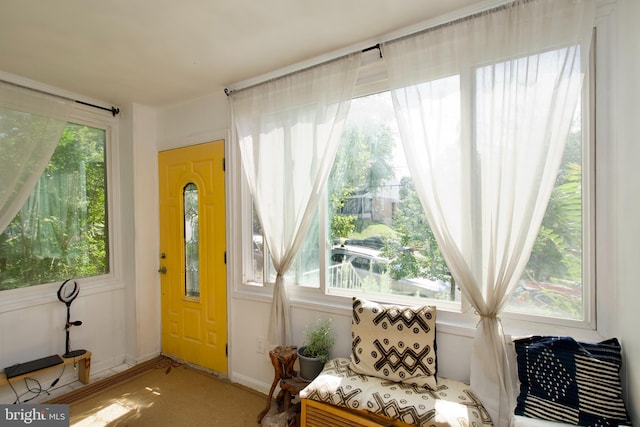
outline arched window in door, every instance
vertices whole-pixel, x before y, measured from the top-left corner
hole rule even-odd
[[[199,233],[198,210],[198,190],[195,184],[189,183],[184,188],[183,193],[184,225],[185,282],[185,297],[199,298],[200,294],[199,271]]]

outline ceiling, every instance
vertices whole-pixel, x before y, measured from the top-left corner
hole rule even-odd
[[[482,2],[478,0],[280,0],[43,0],[0,0],[0,71],[32,80],[93,99],[117,105],[133,102],[158,107],[179,103],[213,93],[233,84],[352,46],[362,46],[398,31]]]

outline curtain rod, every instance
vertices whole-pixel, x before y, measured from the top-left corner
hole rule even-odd
[[[526,4],[535,0],[516,0],[510,1],[506,0],[505,3],[449,21],[431,26],[420,30],[415,31],[409,34],[391,38],[382,42],[382,44],[396,42],[407,38],[437,30],[448,26],[457,24],[483,16],[489,14],[495,13],[520,4]],[[349,56],[349,54],[338,56],[335,58],[324,61],[317,64],[302,68],[296,71],[290,72],[252,84],[242,88],[233,90],[226,88],[224,90],[225,95],[230,96],[234,93],[257,86],[290,75],[328,63]],[[381,43],[377,44],[361,50],[362,54],[371,50],[378,49],[380,53],[380,58],[383,58]],[[358,50],[352,53],[360,51]]]
[[[440,24],[436,24],[427,28],[422,29],[409,34],[394,38],[386,41],[385,43],[391,43],[403,40],[415,36],[439,30],[446,27],[458,24],[484,16],[503,11],[504,10],[522,5],[535,1],[536,0],[514,0],[510,1],[507,1],[503,4],[484,10],[474,13],[446,22]]]
[[[56,97],[62,99],[70,101],[83,105],[102,110],[111,112],[114,118],[120,111],[119,107],[111,106],[110,108],[101,106],[67,97],[31,87],[12,82],[0,78],[0,82],[1,82],[17,87],[28,90]]]
[[[230,96],[234,93],[238,92],[264,84],[284,77],[289,76],[317,67],[328,64],[335,61],[339,60],[353,54],[353,52],[347,54],[338,56],[334,58],[306,67],[278,76],[273,77],[260,82],[243,87],[239,89],[231,90],[227,88],[224,88],[225,95]],[[380,43],[361,50],[362,53],[376,49],[379,49],[380,58],[383,58],[381,47]]]
[[[110,111],[111,112],[113,117],[120,113],[120,109],[118,107],[112,106],[110,108],[97,105],[78,100],[73,100],[74,102],[94,108],[99,109],[106,111]]]
[[[283,75],[272,78],[253,84],[247,86],[239,89],[231,90],[227,88],[224,88],[225,95],[230,96],[234,93],[248,89],[254,87],[288,76],[316,67],[331,63],[331,62],[339,60],[353,54],[354,53],[350,53],[343,55],[339,56],[308,67],[304,67],[298,70],[283,74]],[[381,59],[383,56],[380,43],[361,50],[362,53],[377,49],[379,50],[379,55]]]

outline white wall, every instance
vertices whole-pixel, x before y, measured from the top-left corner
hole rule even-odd
[[[55,294],[57,287],[51,289],[50,295],[26,306],[22,305],[14,310],[5,306],[0,316],[0,366],[4,367],[55,354],[65,353],[65,340],[64,325],[66,318],[66,306],[58,301]],[[72,349],[86,349],[92,352],[92,367],[94,371],[108,368],[122,363],[124,356],[124,292],[120,285],[88,290],[81,288],[81,294],[71,305],[72,320],[83,320],[82,326],[72,328],[70,332]],[[0,403],[12,403],[16,397],[9,387],[5,386],[0,389]],[[62,369],[43,375],[36,375],[35,378],[42,381],[43,388],[47,388],[55,376],[60,375]],[[77,380],[77,372],[68,367],[60,381],[60,385]],[[14,385],[18,394],[26,391],[23,381]]]
[[[131,108],[133,119],[133,182],[134,196],[133,201],[135,226],[134,231],[134,251],[135,287],[128,290],[128,326],[127,330],[128,346],[128,357],[134,363],[149,359],[159,354],[161,349],[161,321],[159,263],[159,211],[157,161],[157,123],[155,110],[135,103]]]
[[[159,112],[157,149],[160,151],[223,139],[227,140],[228,126],[228,116],[227,99],[222,87],[219,90],[190,102],[177,105],[167,108]]]
[[[273,370],[267,354],[269,347],[264,353],[257,350],[257,340],[267,338],[270,309],[270,300],[236,294],[231,301],[230,332],[230,376],[231,380],[267,393],[273,379]],[[349,357],[351,346],[351,309],[349,300],[346,305],[329,307],[302,301],[292,301],[291,312],[293,330],[292,339],[295,344],[301,345],[303,341],[305,326],[314,322],[319,318],[331,317],[332,327],[336,334],[336,342],[331,351],[331,357]],[[438,375],[465,381],[469,381],[470,359],[470,351],[472,340],[472,331],[440,324],[437,330],[438,362]]]
[[[638,45],[640,38],[640,3],[636,0],[624,0],[619,2],[616,13],[618,49],[613,67],[617,84],[615,92],[616,101],[612,113],[615,120],[616,137],[615,141],[616,153],[615,157],[616,165],[615,201],[613,208],[616,214],[616,275],[612,279],[618,282],[617,306],[610,309],[618,313],[617,334],[621,339],[625,356],[627,387],[627,396],[626,401],[633,418],[633,425],[640,425],[640,335],[638,328],[640,317],[638,306],[640,299],[640,287],[637,282],[640,277],[640,101],[640,49]]]

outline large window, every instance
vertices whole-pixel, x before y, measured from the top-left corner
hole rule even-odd
[[[327,287],[329,291],[341,293],[344,289],[359,292],[459,301],[460,297],[430,229],[409,172],[399,136],[389,91],[353,100],[347,124],[328,184],[328,219],[331,244],[327,266]]]
[[[306,287],[317,287],[324,293],[344,296],[361,295],[388,301],[429,301],[453,309],[462,307],[462,296],[445,262],[430,227],[408,170],[395,119],[390,92],[382,92],[356,98],[352,102],[342,139],[327,186],[326,203],[321,207],[304,245],[288,275],[288,283]],[[587,279],[591,260],[586,248],[591,234],[584,215],[591,211],[585,200],[593,202],[590,177],[589,139],[583,129],[587,129],[588,96],[583,96],[582,103],[576,110],[556,183],[528,264],[512,295],[507,312],[580,321],[584,320],[588,291],[582,284],[594,285]],[[478,113],[481,96],[479,86],[469,75],[481,80],[483,68],[477,68],[474,73],[468,70],[429,83],[446,95],[432,125],[458,123],[477,139],[481,137],[483,117]],[[260,282],[264,264],[268,266],[268,249],[263,246],[258,221],[254,220],[252,242],[254,249],[252,276]],[[273,281],[273,271],[266,267],[263,280]]]
[[[108,241],[106,151],[108,133],[106,129],[75,123],[67,123],[56,149],[47,167],[24,206],[0,236],[0,290],[4,290],[62,281],[69,278],[83,278],[110,273]]]
[[[395,123],[389,93],[385,92],[353,100],[348,124],[329,181],[329,230],[332,243],[327,264],[327,287],[330,291],[345,290],[356,292],[409,296],[460,302],[460,292],[453,280],[432,233],[409,173]],[[527,267],[513,294],[507,311],[579,320],[583,318],[583,197],[583,144],[580,108],[576,112],[555,187]],[[445,79],[446,86],[458,79]]]

